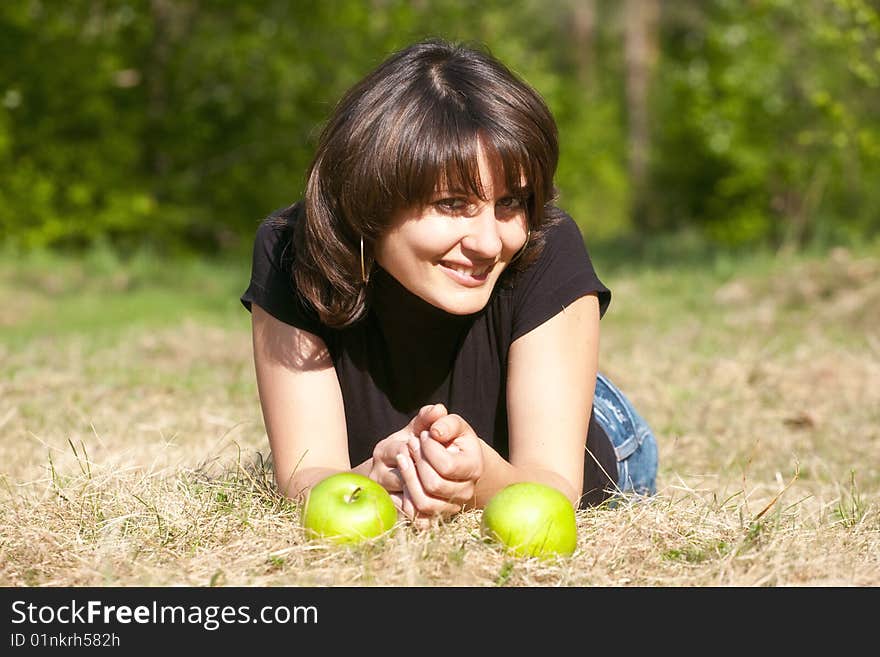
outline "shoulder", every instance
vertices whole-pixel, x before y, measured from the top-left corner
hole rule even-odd
[[[301,204],[297,203],[273,213],[261,221],[256,230],[253,252],[250,282],[240,301],[249,311],[255,302],[276,319],[322,336],[324,328],[315,311],[299,292],[293,274],[293,265],[295,257],[295,230],[301,211]]]
[[[296,224],[301,212],[301,202],[275,211],[263,219],[257,227],[254,242],[254,259],[266,259],[274,266],[286,272],[291,271],[294,254],[294,232]]]
[[[554,207],[551,211],[552,220],[547,230],[548,240],[552,237],[558,239],[561,235],[569,238],[576,237],[582,240],[583,238],[581,230],[574,218],[562,209]]]
[[[543,248],[537,260],[513,279],[510,292],[513,314],[513,338],[528,332],[560,311],[579,297],[589,294],[597,294],[602,315],[610,304],[611,292],[599,278],[593,266],[581,229],[572,217],[559,209],[555,211],[552,223],[545,231]]]
[[[571,216],[563,211],[553,208],[551,224],[544,230],[542,250],[536,261],[515,278],[515,288],[526,289],[537,286],[544,288],[560,285],[575,277],[593,288],[592,292],[604,287],[595,271],[584,236],[579,226]]]
[[[545,233],[545,242],[543,251],[540,259],[568,258],[574,261],[590,261],[583,233],[574,218],[561,209],[555,208],[552,213],[553,218]]]

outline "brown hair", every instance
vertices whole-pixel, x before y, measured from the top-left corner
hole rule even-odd
[[[439,181],[481,196],[477,158],[481,144],[498,159],[511,192],[521,191],[526,203],[530,240],[523,254],[507,270],[520,271],[534,261],[543,245],[543,231],[555,221],[553,180],[559,155],[556,124],[541,96],[481,46],[463,46],[432,38],[394,53],[344,95],[323,130],[309,172],[301,217],[295,222],[294,247],[296,254],[293,273],[297,287],[326,325],[340,329],[358,320],[367,311],[367,286],[361,279],[361,238],[367,269],[373,265],[372,248],[398,210],[427,204]],[[528,184],[520,190],[523,177]]]

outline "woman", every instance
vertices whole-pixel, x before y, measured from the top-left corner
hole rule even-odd
[[[610,292],[596,276],[576,222],[553,205],[558,146],[555,122],[541,96],[485,51],[428,39],[393,54],[343,96],[319,139],[303,199],[263,221],[256,235],[251,282],[240,300],[252,312],[254,357],[260,400],[280,490],[290,497],[304,496],[313,484],[338,471],[353,470],[376,480],[391,493],[401,513],[419,524],[485,504],[500,488],[518,481],[537,481],[557,488],[579,507],[598,504],[615,492],[654,493],[657,451],[653,434],[620,392],[598,373],[599,319],[610,303]]]

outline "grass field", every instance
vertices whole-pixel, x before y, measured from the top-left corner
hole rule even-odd
[[[163,262],[144,256],[123,263],[105,251],[79,259],[54,256],[2,257],[0,276],[0,586],[240,585],[468,586],[880,586],[880,247],[857,252],[837,250],[823,256],[786,256],[761,253],[672,259],[664,266],[647,257],[635,263],[594,254],[600,275],[615,294],[602,326],[601,367],[630,396],[655,429],[660,447],[659,493],[650,501],[578,512],[579,544],[574,557],[548,562],[507,557],[479,538],[479,511],[467,512],[436,528],[420,532],[402,524],[392,536],[357,548],[341,549],[305,541],[298,524],[299,507],[274,493],[252,367],[248,315],[237,301],[249,275],[247,258],[223,263]]]

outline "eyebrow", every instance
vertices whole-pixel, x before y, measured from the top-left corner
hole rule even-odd
[[[470,195],[470,191],[466,190],[463,188],[443,188],[441,189],[436,189],[432,192],[432,196],[455,195]]]
[[[439,188],[434,190],[431,194],[432,197],[448,195],[459,195],[470,196],[471,192],[464,188]],[[506,194],[527,194],[532,192],[532,185],[528,183],[526,184],[507,188]]]

